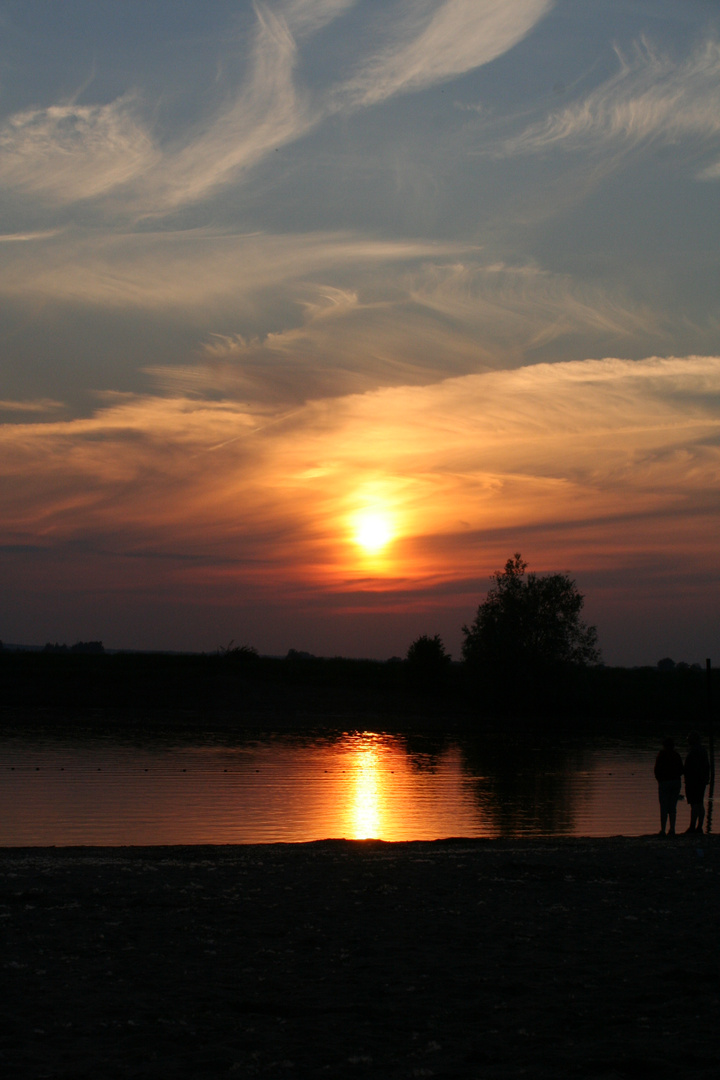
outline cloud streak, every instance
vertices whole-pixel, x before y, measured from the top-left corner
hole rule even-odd
[[[598,288],[578,287],[572,280],[527,267],[483,266],[470,260],[446,262],[425,259],[418,265],[405,266],[400,275],[395,267],[371,266],[367,277],[355,275],[360,288],[350,289],[307,285],[297,294],[305,300],[302,324],[254,338],[222,334],[207,340],[201,365],[153,368],[153,373],[169,391],[202,392],[202,387],[250,400],[298,401],[367,390],[382,385],[437,383],[449,375],[505,367],[510,360],[550,352],[555,361],[574,351],[577,338],[631,342],[666,337],[665,327],[643,308],[630,305]],[[375,291],[363,296],[371,278]]]
[[[282,11],[295,36],[312,35],[354,7],[358,0],[285,0]]]
[[[149,177],[145,200],[152,211],[164,213],[173,208],[197,201],[238,176],[239,171],[253,166],[278,147],[295,140],[312,128],[320,119],[296,89],[294,75],[298,47],[286,19],[269,5],[256,3],[257,26],[248,76],[235,101],[210,124],[207,130],[178,151],[171,150],[165,154],[161,167]],[[296,19],[308,27],[308,9],[302,5],[295,10]],[[326,6],[326,18],[340,10],[337,5]],[[318,18],[315,28],[322,23]]]
[[[103,16],[75,5],[39,24],[21,4],[6,5],[6,83],[0,119],[0,293],[4,377],[0,432],[0,542],[15,561],[8,579],[22,620],[28,595],[46,613],[64,588],[76,598],[92,562],[88,598],[114,590],[137,622],[161,607],[155,582],[190,605],[225,606],[252,595],[263,611],[282,594],[290,626],[298,612],[420,611],[424,605],[461,604],[518,546],[537,569],[568,566],[598,579],[629,582],[624,570],[649,567],[641,610],[652,609],[655,580],[687,582],[686,565],[712,565],[718,510],[717,214],[709,181],[720,179],[720,45],[705,6],[666,0],[659,7],[548,0],[245,0],[202,8],[161,0],[129,21],[111,4]],[[374,562],[351,540],[354,516],[377,505],[393,518],[394,542]],[[94,77],[73,93],[79,69]]]
[[[645,40],[637,44],[633,56],[627,57],[617,50],[620,66],[617,74],[595,89],[580,102],[570,105],[504,143],[504,154],[541,153],[557,146],[570,151],[594,149],[599,152],[611,145],[624,150],[654,144],[672,144],[681,140],[694,142],[699,146],[714,150],[720,136],[720,42],[711,39],[683,62],[678,62],[657,51]],[[716,164],[704,172],[707,177],[715,174]]]
[[[339,100],[351,102],[355,107],[374,105],[396,94],[420,90],[458,76],[490,62],[516,45],[552,8],[554,0],[516,0],[511,6],[501,0],[446,0],[437,4],[403,4],[400,8],[403,17],[389,31],[390,41],[378,54],[361,66],[356,74],[339,90]]]
[[[578,340],[638,346],[653,336],[662,343],[668,330],[649,312],[608,293],[532,267],[477,264],[466,250],[449,250],[441,261],[437,245],[372,243],[359,236],[263,237],[147,237],[147,247],[134,254],[135,240],[76,247],[70,259],[63,244],[57,266],[47,252],[7,272],[7,285],[26,301],[31,294],[39,301],[77,305],[81,314],[94,304],[105,310],[182,320],[204,345],[180,361],[157,362],[149,350],[144,373],[169,396],[219,397],[227,401],[249,403],[265,415],[276,409],[294,409],[313,399],[332,399],[388,386],[437,384],[455,375],[522,364],[531,355],[559,360],[574,355]],[[267,328],[254,335],[238,332],[206,333],[210,311],[217,325],[236,326],[251,320]],[[276,329],[276,305],[293,297],[294,307]],[[345,279],[348,286],[321,283]]]
[[[62,402],[47,398],[42,399],[28,400],[0,400],[0,412],[31,413],[44,413],[61,409],[64,407]]]
[[[150,123],[139,120],[140,102],[138,95],[122,97],[106,105],[61,104],[16,113],[0,129],[0,184],[58,207],[113,196],[106,209],[112,220],[117,214],[141,217],[163,215],[203,199],[257,163],[272,150],[305,134],[319,119],[319,113],[311,114],[294,85],[297,45],[281,9],[258,3],[255,7],[257,19],[246,78],[231,100],[179,141],[158,142]],[[334,17],[345,5],[327,2],[312,15],[306,4],[296,3],[287,10],[300,29],[317,29],[329,18]]]
[[[106,195],[145,173],[159,161],[159,155],[148,132],[136,118],[137,103],[131,98],[122,98],[108,105],[81,106],[76,104],[55,105],[45,109],[29,110],[13,115],[0,130],[0,183],[11,189],[33,194],[55,205],[64,205]]]
[[[579,337],[602,348],[639,343],[653,337],[660,346],[668,338],[668,326],[646,307],[596,285],[583,285],[533,266],[481,262],[478,248],[459,243],[372,239],[360,233],[316,233],[301,235],[248,235],[188,230],[100,237],[78,231],[34,245],[10,245],[0,275],[0,296],[25,304],[52,302],[84,310],[119,311],[172,319],[197,329],[203,344],[200,365],[188,356],[182,364],[151,364],[154,373],[168,387],[194,393],[212,389],[236,397],[292,401],[364,390],[383,384],[436,382],[450,374],[522,363],[530,355],[567,359]],[[207,332],[213,320],[217,326],[237,325],[237,331]],[[251,335],[240,328],[250,322],[261,328]],[[284,305],[280,326],[276,309]]]
[[[196,558],[209,568],[216,561],[259,582],[286,580],[297,589],[347,590],[371,578],[381,590],[464,580],[477,573],[479,537],[492,550],[492,537],[519,536],[541,547],[550,535],[557,559],[571,541],[584,533],[585,555],[575,554],[587,568],[612,556],[623,559],[670,544],[696,559],[714,551],[720,508],[716,480],[720,463],[720,359],[691,357],[556,364],[451,379],[434,386],[393,388],[305,405],[290,411],[252,410],[231,402],[120,396],[88,419],[0,427],[2,501],[5,508],[1,542],[56,547],[80,537],[116,552],[163,551]],[[367,564],[351,541],[352,518],[363,508],[379,508],[393,521],[397,539],[383,564]]]
[[[240,304],[245,295],[342,267],[378,267],[467,252],[467,244],[413,240],[378,239],[351,232],[334,233],[318,232],[296,235],[238,234],[230,231],[190,229],[176,232],[109,233],[98,236],[94,231],[67,232],[43,245],[14,245],[5,255],[5,270],[0,276],[0,293],[8,297],[45,298],[64,302],[147,309],[202,307],[227,297]]]
[[[113,196],[106,209],[110,215],[129,214],[139,218],[163,216],[202,201],[235,181],[279,148],[299,140],[332,115],[374,105],[395,95],[426,88],[488,63],[520,41],[551,8],[554,0],[515,0],[511,9],[501,0],[445,0],[422,5],[399,3],[383,21],[388,43],[376,56],[358,58],[356,73],[348,80],[326,90],[314,100],[299,88],[296,75],[302,43],[354,6],[349,0],[327,0],[315,5],[303,0],[277,4],[255,2],[256,27],[248,56],[246,77],[226,103],[181,141],[160,142],[152,136],[151,124],[139,120],[139,97],[127,96],[105,105],[58,104],[17,113],[0,129],[0,182],[26,196],[33,195],[56,207]]]

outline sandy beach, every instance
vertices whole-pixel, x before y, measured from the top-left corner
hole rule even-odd
[[[618,1078],[717,1077],[720,1064],[718,918],[720,891],[717,837],[387,843],[341,841],[244,847],[19,849],[0,850],[3,1014],[0,1020],[0,1070],[10,1078],[189,1077],[215,1076],[504,1078],[513,1076]]]

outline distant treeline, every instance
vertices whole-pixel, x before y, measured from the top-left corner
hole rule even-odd
[[[79,641],[71,646],[67,646],[67,644],[50,643],[46,643],[42,651],[46,653],[69,653],[101,654],[105,652],[102,641],[95,641],[85,642]]]
[[[691,726],[707,729],[713,702],[720,699],[720,676],[664,657],[655,668],[613,668],[602,665],[596,628],[581,621],[584,598],[568,573],[537,574],[531,571],[518,551],[492,577],[492,583],[471,624],[463,626],[462,663],[453,663],[439,635],[422,634],[411,643],[405,659],[395,658],[386,662],[317,657],[291,649],[285,658],[260,656],[253,646],[231,644],[213,654],[107,654],[100,641],[47,646],[36,653],[0,649],[0,708],[114,710],[134,711],[139,728],[138,713],[158,710],[181,717],[214,714],[223,713],[223,724],[243,729],[257,722],[274,727],[290,724],[298,728],[332,724],[411,728],[424,718],[439,729],[481,730],[485,724],[513,725],[538,722],[546,726],[640,724],[671,733]]]
[[[479,679],[465,664],[450,663],[428,671],[405,660],[379,661],[315,657],[291,651],[286,658],[261,657],[251,648],[221,650],[215,654],[106,653],[94,651],[0,651],[0,708],[7,710],[168,710],[204,713],[223,711],[229,724],[242,725],[261,718],[313,723],[344,717],[397,718],[398,723],[424,716],[446,725],[475,728],[499,719],[536,719],[549,726],[559,722],[582,725],[598,722],[640,723],[674,732],[696,725],[704,727],[708,713],[708,682],[705,670],[689,667],[628,669],[600,666],[557,668],[516,680],[515,687]],[[720,672],[712,671],[712,695],[716,706],[720,699]]]

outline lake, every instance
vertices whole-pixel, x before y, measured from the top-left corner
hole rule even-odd
[[[123,744],[109,739],[64,741],[15,737],[0,738],[0,845],[145,845],[298,842],[335,837],[392,841],[466,837],[596,836],[650,834],[659,828],[656,786],[652,770],[658,743],[650,739],[499,737],[463,742],[355,731],[336,736],[305,738],[282,735],[234,745]],[[678,832],[687,827],[690,812],[683,802],[678,809]]]

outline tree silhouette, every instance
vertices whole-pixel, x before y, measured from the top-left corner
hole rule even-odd
[[[569,575],[558,573],[542,576],[532,573],[526,575],[527,565],[518,552],[493,577],[494,582],[470,626],[464,626],[463,657],[469,669],[511,701],[528,692],[546,689],[563,669],[594,664],[600,661],[596,629],[580,621],[585,599]]]

